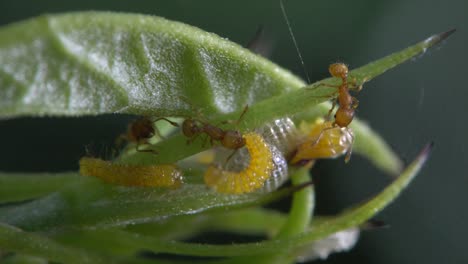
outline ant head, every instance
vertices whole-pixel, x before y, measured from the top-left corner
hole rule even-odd
[[[221,142],[224,147],[231,149],[238,149],[242,147],[246,144],[245,140],[242,135],[239,131],[231,130],[227,130]]]
[[[343,79],[347,78],[348,70],[348,66],[343,63],[334,63],[329,66],[329,73],[334,77],[342,78]]]

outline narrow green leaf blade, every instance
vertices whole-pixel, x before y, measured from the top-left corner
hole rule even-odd
[[[228,195],[209,190],[202,184],[186,184],[175,190],[164,188],[121,187],[102,183],[98,180],[80,176],[81,181],[77,181],[74,185],[42,198],[26,203],[0,207],[0,221],[12,225],[28,230],[44,230],[65,227],[95,227],[118,226],[156,221],[175,215],[193,214],[208,210],[222,210],[260,205],[270,202],[290,194],[294,189],[284,189],[270,193],[254,193],[239,195]]]
[[[104,257],[94,255],[87,252],[67,247],[62,245],[42,236],[30,233],[28,233],[14,227],[1,223],[0,224],[0,247],[1,249],[44,258],[53,261],[64,263],[111,263],[110,260]]]
[[[30,173],[26,174],[22,173],[0,173],[0,203],[11,202],[16,202],[36,198],[60,190],[65,186],[74,184],[78,177],[81,177],[75,173],[60,173],[56,174],[44,173]]]

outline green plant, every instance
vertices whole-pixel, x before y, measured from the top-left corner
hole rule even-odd
[[[322,84],[337,85],[339,80],[331,78],[307,85],[286,70],[226,40],[189,26],[155,17],[127,14],[86,12],[40,17],[0,28],[0,88],[3,95],[0,99],[0,116],[12,118],[22,116],[78,116],[111,113],[157,116],[194,117],[194,106],[212,123],[237,118],[246,104],[250,108],[236,129],[249,131],[278,118],[288,116],[298,120],[313,120],[325,114],[329,107],[325,102],[333,97],[335,89]],[[292,171],[290,176],[295,186],[266,194],[225,195],[206,191],[205,186],[195,181],[176,190],[113,186],[73,173],[43,174],[0,174],[0,243],[3,252],[16,252],[7,259],[12,262],[38,262],[45,260],[68,263],[150,262],[136,255],[142,250],[191,256],[214,257],[230,257],[212,262],[239,263],[255,259],[255,263],[294,262],[305,249],[337,232],[359,227],[397,197],[421,168],[429,152],[429,146],[406,169],[401,170],[400,161],[379,136],[358,119],[351,125],[355,133],[355,152],[366,157],[379,168],[391,174],[401,174],[396,180],[373,199],[331,218],[312,217],[314,203],[312,186],[297,188],[310,180],[308,170],[303,168]],[[151,146],[159,155],[130,151],[119,156],[119,162],[141,165],[176,162],[208,148],[199,140],[187,146],[185,137],[178,133]],[[451,31],[434,36],[403,50],[352,71],[349,76],[361,84],[423,52],[449,35]],[[269,234],[271,238],[262,242],[228,245],[211,245],[181,242],[181,240],[210,228],[249,234]],[[293,198],[290,214],[285,214],[263,209],[258,206],[291,194]],[[186,173],[195,179],[200,173],[192,171]]]

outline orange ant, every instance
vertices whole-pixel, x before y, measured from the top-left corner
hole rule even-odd
[[[153,150],[148,150],[138,148],[142,145],[149,145],[149,139],[156,135],[162,138],[162,137],[157,127],[154,126],[154,123],[160,120],[164,120],[174,126],[178,127],[178,124],[166,118],[162,117],[154,119],[154,120],[150,118],[146,117],[142,117],[133,121],[128,125],[127,132],[119,137],[119,140],[125,140],[136,144],[136,150],[142,152],[156,152]]]
[[[338,86],[327,85],[325,86],[338,87],[338,99],[333,101],[332,107],[328,113],[329,117],[336,105],[337,100],[338,102],[339,106],[335,114],[335,120],[332,126],[347,127],[351,123],[354,117],[355,111],[359,104],[359,101],[349,93],[350,89],[353,89],[354,86],[350,87],[347,79],[348,77],[348,67],[343,63],[334,63],[329,66],[329,70],[330,74],[334,77],[341,78],[342,84]],[[354,89],[359,92],[362,88],[362,85]]]
[[[338,95],[337,99],[333,101],[332,107],[329,111],[327,117],[329,117],[335,108],[337,101],[339,106],[334,116],[335,119],[329,127],[324,127],[312,145],[312,147],[328,134],[332,135],[332,130],[339,128],[340,134],[347,143],[343,150],[346,150],[345,162],[349,161],[352,151],[352,144],[354,140],[353,134],[348,127],[354,117],[356,108],[358,107],[359,101],[349,93],[352,88],[359,92],[362,88],[363,85],[357,86],[353,83],[352,87],[348,81],[348,75],[349,71],[347,66],[343,63],[334,63],[329,66],[329,73],[334,77],[341,78],[342,84],[338,86],[323,84],[322,85],[338,88]],[[340,144],[330,144],[329,148],[338,147]]]
[[[236,150],[244,147],[246,143],[242,133],[237,130],[224,130],[218,127],[196,119],[188,118],[183,121],[182,126],[182,132],[185,136],[189,138],[188,143],[193,142],[198,135],[204,133],[210,138],[210,142],[213,146],[214,141],[219,141],[223,147],[230,149]],[[240,121],[248,109],[248,106],[246,106],[243,111],[239,118],[236,122],[236,124]]]
[[[338,87],[338,98],[339,108],[335,114],[335,120],[332,126],[346,127],[350,124],[354,117],[355,110],[358,105],[358,100],[354,97],[350,95],[349,91],[350,89],[348,79],[347,81],[349,71],[347,66],[342,63],[334,63],[329,66],[329,71],[332,76],[335,77],[341,78],[342,84],[338,86],[323,84],[321,84],[325,86]],[[280,0],[280,6],[292,40],[296,49],[298,55],[306,76],[308,83],[310,83],[310,79],[307,72],[303,58],[300,51],[295,37],[288,19],[285,8],[282,0]],[[333,105],[328,114],[329,117],[331,113],[336,105],[336,101],[334,101]],[[356,90],[359,91],[362,89],[362,85],[358,86]]]
[[[320,132],[315,141],[311,146],[312,147],[320,141],[324,135],[324,133],[326,138],[331,130],[338,128],[343,132],[342,130],[348,130],[348,126],[352,121],[354,117],[355,111],[359,104],[358,100],[349,93],[350,89],[355,89],[359,92],[362,88],[362,85],[357,86],[353,83],[351,87],[348,81],[348,75],[349,71],[347,65],[340,63],[334,63],[329,66],[329,72],[334,77],[341,78],[342,84],[338,86],[323,84],[320,85],[338,88],[338,96],[337,100],[334,100],[331,108],[328,113],[328,117],[330,116],[334,109],[338,100],[339,107],[335,114],[335,120],[330,126],[325,128]],[[302,57],[296,40],[294,35],[282,0],[280,0],[280,5],[283,16],[288,28],[290,35],[295,47],[306,76],[309,84],[311,82],[307,72],[304,61]],[[342,136],[350,135],[351,143],[347,151],[345,162],[349,161],[352,149],[352,142],[355,140],[350,131],[346,131]],[[337,144],[332,142],[332,146]]]

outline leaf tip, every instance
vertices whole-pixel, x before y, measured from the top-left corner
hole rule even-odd
[[[390,226],[389,224],[385,223],[386,222],[379,220],[371,219],[369,220],[360,226],[360,229],[363,230],[372,230],[384,228],[389,228]]]
[[[425,146],[418,156],[417,159],[419,162],[417,163],[424,164],[426,162],[433,148],[434,144],[434,142],[430,142]]]
[[[452,29],[435,35],[434,35],[425,40],[425,42],[429,47],[437,44],[446,39],[456,31],[456,29]]]

